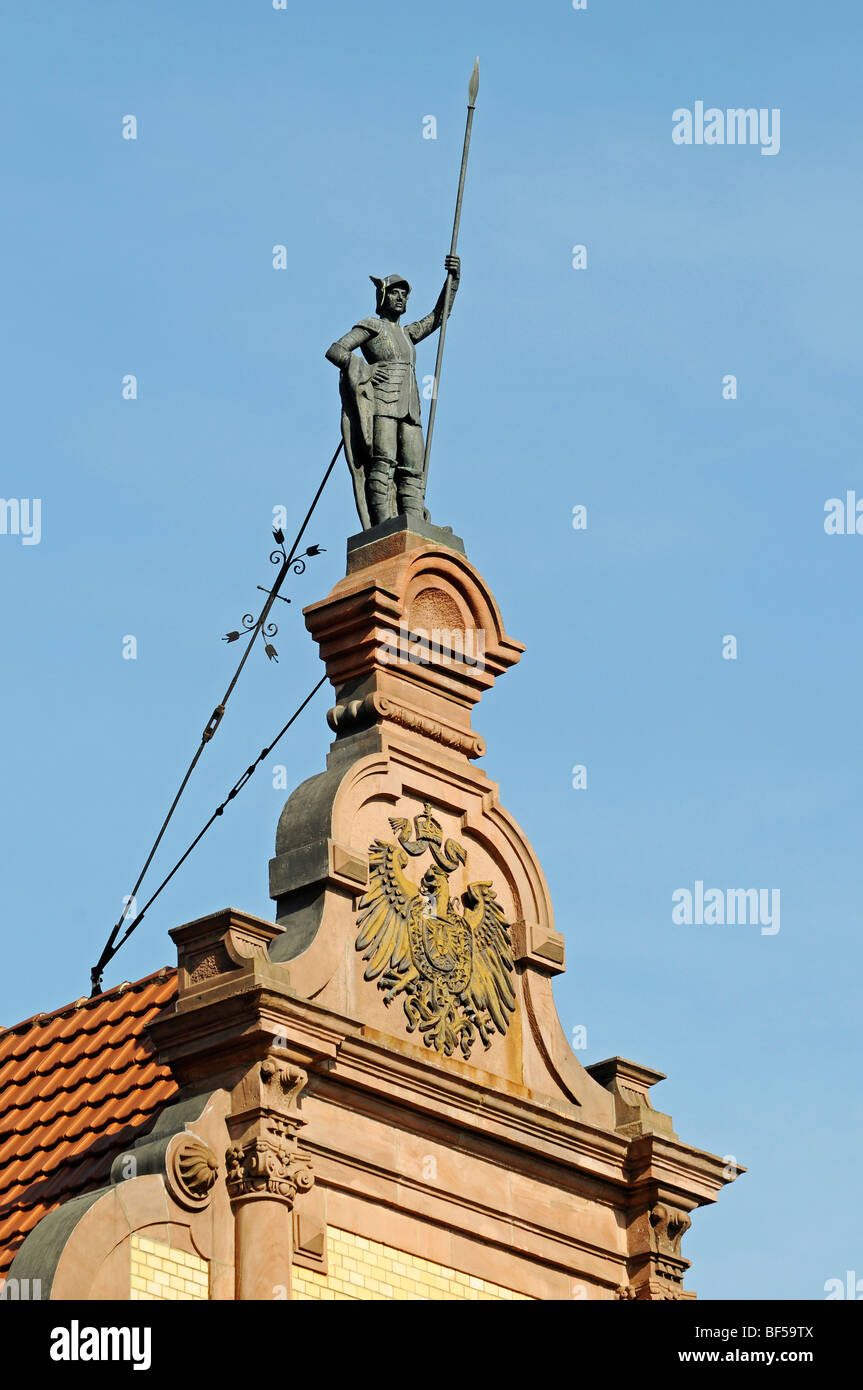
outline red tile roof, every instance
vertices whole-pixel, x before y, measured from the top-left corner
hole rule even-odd
[[[125,983],[94,999],[83,998],[50,1014],[40,1014],[0,1033],[0,1278],[6,1273],[18,1247],[41,1218],[68,1198],[106,1183],[113,1159],[143,1133],[178,1089],[168,1069],[157,1061],[154,1048],[143,1035],[148,1024],[176,997],[177,970],[166,968],[133,984]]]

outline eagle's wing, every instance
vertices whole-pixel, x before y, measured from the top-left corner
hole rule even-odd
[[[374,980],[387,966],[399,974],[411,965],[407,925],[411,904],[417,895],[417,888],[402,874],[408,858],[400,846],[376,840],[369,851],[370,886],[359,902],[357,949],[365,951],[364,960],[368,963],[363,975],[366,980]]]
[[[479,1016],[487,1010],[499,1033],[505,1033],[508,1022],[507,1013],[511,1013],[515,1006],[515,994],[511,978],[514,965],[508,925],[489,881],[469,884],[463,898],[466,909],[464,915],[473,937],[473,969],[465,994],[470,1004]]]

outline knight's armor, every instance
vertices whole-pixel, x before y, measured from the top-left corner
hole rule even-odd
[[[411,285],[398,274],[383,278],[371,277],[376,285],[378,314],[359,321],[327,350],[327,358],[341,369],[342,428],[348,462],[353,477],[358,510],[365,528],[400,512],[429,516],[424,507],[425,486],[420,397],[415,372],[416,344],[441,326],[445,294],[443,290],[433,311],[422,318],[403,326],[394,318],[379,317],[388,290],[399,284],[409,293]],[[352,355],[358,349],[366,365]],[[382,377],[379,381],[372,380],[374,373]]]
[[[348,353],[358,348],[369,365],[385,364],[387,371],[387,380],[382,384],[373,384],[375,414],[405,421],[414,425],[421,425],[421,406],[415,372],[416,354],[415,343],[431,331],[431,313],[426,318],[404,326],[394,322],[372,316],[362,320],[337,342],[337,346],[343,347]]]

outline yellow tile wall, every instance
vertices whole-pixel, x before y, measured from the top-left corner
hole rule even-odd
[[[326,1276],[296,1264],[293,1269],[293,1297],[300,1300],[526,1300],[528,1296],[336,1228],[330,1226],[327,1232],[328,1272]]]
[[[163,1243],[133,1234],[131,1238],[131,1286],[130,1299],[135,1300],[207,1300],[209,1296],[208,1262],[198,1256],[171,1247]]]

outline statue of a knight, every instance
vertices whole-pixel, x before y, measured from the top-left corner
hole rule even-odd
[[[340,390],[342,402],[342,429],[346,454],[353,479],[356,505],[364,530],[403,512],[429,518],[425,508],[424,444],[421,423],[421,406],[415,371],[416,345],[441,327],[446,302],[450,312],[461,274],[458,256],[446,256],[447,279],[432,313],[405,326],[400,324],[412,286],[401,276],[371,277],[376,289],[376,315],[363,319],[328,349],[326,358],[340,368]],[[355,348],[360,350],[363,361],[354,354]]]

